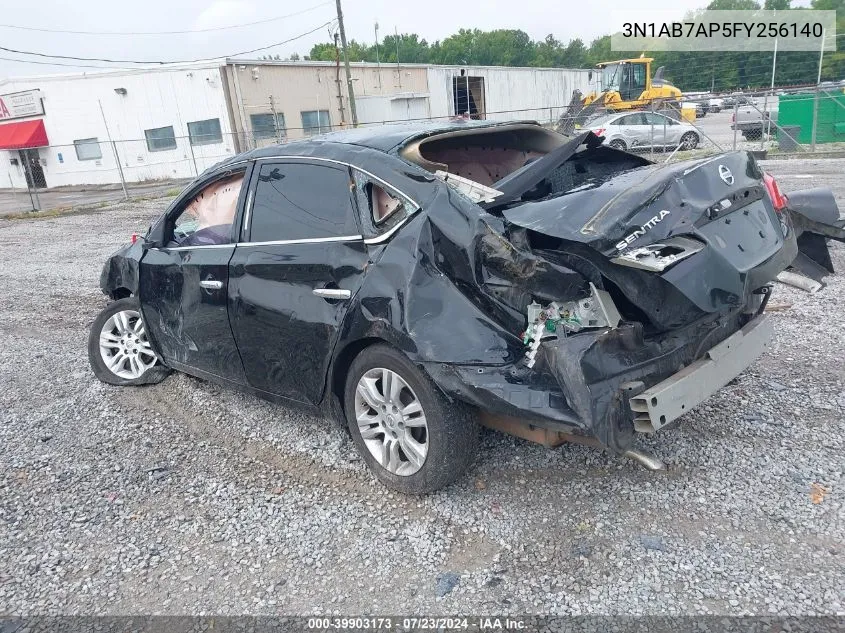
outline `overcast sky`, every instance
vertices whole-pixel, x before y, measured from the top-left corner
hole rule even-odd
[[[1,24],[59,30],[137,32],[183,31],[224,27],[297,13],[291,17],[259,25],[183,35],[93,35],[38,32],[0,26],[0,47],[69,56],[140,60],[184,60],[232,54],[286,40],[307,32],[335,17],[335,1],[315,0],[146,0],[130,3],[101,0],[70,2],[66,0],[40,0],[36,12],[28,2],[7,2],[0,14]],[[382,37],[394,31],[416,33],[430,42],[446,37],[461,28],[515,28],[524,30],[535,40],[552,33],[563,42],[579,36],[586,42],[611,31],[610,13],[620,0],[488,0],[472,2],[449,0],[429,0],[412,3],[400,0],[343,0],[347,38],[374,42],[373,25],[378,20]],[[89,71],[94,69],[22,63],[0,60],[0,78],[19,76]],[[325,26],[309,36],[247,57],[255,58],[265,53],[287,56],[294,52],[306,55],[314,43],[330,40]],[[639,0],[638,5],[644,9],[671,10],[681,19],[686,11],[703,7],[708,0]],[[0,51],[0,56],[47,62],[51,60]],[[107,65],[100,62],[76,62],[69,60],[54,60],[69,64]]]

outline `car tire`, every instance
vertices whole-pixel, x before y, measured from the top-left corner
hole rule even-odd
[[[680,142],[680,146],[682,149],[689,150],[695,149],[698,145],[699,141],[698,135],[694,132],[687,132],[682,135]]]
[[[137,300],[133,296],[109,303],[96,317],[91,327],[88,342],[88,355],[90,365],[96,377],[101,381],[108,384],[122,386],[153,384],[160,382],[172,371],[164,366],[153,350],[147,338]]]
[[[762,136],[762,129],[753,129],[751,130],[743,131],[743,135],[746,140],[760,140]]]
[[[388,487],[405,494],[425,494],[442,488],[457,480],[472,463],[479,441],[479,429],[473,409],[464,403],[447,398],[434,382],[401,353],[388,345],[378,344],[364,349],[352,363],[347,375],[344,396],[344,410],[350,432],[357,449],[375,476]]]
[[[620,139],[614,139],[608,143],[608,146],[618,150],[626,151],[627,147],[626,143]]]

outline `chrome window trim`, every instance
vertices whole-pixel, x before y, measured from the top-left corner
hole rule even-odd
[[[241,247],[280,245],[311,244],[335,242],[349,242],[362,241],[364,236],[358,235],[352,235],[350,236],[345,236],[318,238],[305,238],[289,240],[284,240],[245,242],[238,242],[236,246]]]
[[[408,221],[413,217],[413,214],[408,214],[404,219],[399,222],[393,227],[384,233],[376,237],[372,238],[364,239],[364,243],[368,245],[373,245],[382,243],[386,241]]]
[[[156,250],[168,252],[171,251],[179,251],[199,249],[210,249],[233,248],[238,244],[232,242],[224,244],[197,245],[183,246],[178,246],[168,247],[170,246],[154,247],[149,250]]]
[[[393,227],[384,233],[373,238],[364,239],[363,236],[346,236],[338,238],[310,238],[298,240],[293,240],[262,242],[238,242],[237,246],[281,244],[312,243],[329,240],[334,241],[353,241],[363,239],[365,244],[379,244],[387,240],[416,213],[421,209],[420,205],[408,195],[390,183],[366,170],[352,163],[321,157],[289,155],[273,155],[247,159],[229,164],[227,168],[252,161],[257,164],[261,161],[312,161],[339,165],[356,170],[371,179],[385,186],[399,195],[412,207],[407,216]],[[254,200],[252,199],[254,189],[250,188],[242,226],[241,235],[249,233],[251,219],[251,212]],[[204,248],[209,246],[199,246],[187,248]],[[218,245],[209,245],[214,248]],[[175,247],[172,249],[185,247]]]
[[[364,169],[354,164],[348,162],[320,157],[308,156],[299,156],[280,155],[276,156],[257,157],[254,161],[281,160],[296,160],[313,161],[339,165],[355,169],[370,178],[384,185],[398,194],[413,206],[413,214],[421,209],[420,205],[407,194],[402,191],[392,184]]]
[[[200,249],[209,249],[243,247],[281,245],[312,244],[338,242],[348,242],[365,241],[362,235],[352,235],[348,236],[329,237],[319,238],[306,238],[290,240],[260,241],[253,242],[249,241],[242,241],[235,243],[208,245],[183,246],[165,247],[157,247],[153,250],[168,251],[178,251]]]
[[[251,211],[253,199],[253,190],[254,189],[250,188],[247,194],[247,199],[245,205],[244,214],[244,218],[240,232],[241,237],[246,234],[245,229],[249,227],[249,223],[251,218]]]

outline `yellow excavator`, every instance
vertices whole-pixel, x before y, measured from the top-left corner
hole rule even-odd
[[[652,79],[650,66],[654,59],[643,56],[638,58],[597,63],[597,68],[600,75],[598,84],[600,89],[583,96],[579,90],[573,91],[572,100],[560,117],[556,125],[558,131],[567,134],[579,127],[601,109],[612,112],[648,108],[660,109],[666,106],[674,107],[680,109],[681,91],[663,78],[664,67],[659,67]]]
[[[598,100],[601,106],[613,111],[636,109],[649,106],[655,101],[668,102],[679,102],[682,95],[681,91],[663,78],[664,67],[659,67],[652,79],[651,72],[651,65],[653,58],[642,57],[638,58],[597,63],[597,68],[600,73],[600,92],[592,92],[583,99],[583,104],[587,106]]]

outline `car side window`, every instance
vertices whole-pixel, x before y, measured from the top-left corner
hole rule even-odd
[[[648,112],[646,113],[642,113],[646,120],[646,124],[651,125],[659,126],[668,125],[669,121],[667,118],[657,114]]]
[[[169,245],[182,246],[200,246],[232,243],[232,226],[236,213],[238,200],[244,179],[244,172],[210,182],[188,201],[174,220],[172,238]]]
[[[368,237],[374,237],[389,230],[413,213],[416,207],[401,194],[385,184],[353,169],[358,204],[362,217],[362,224]]]
[[[260,164],[249,226],[249,241],[254,242],[328,238],[360,235],[360,230],[356,221],[352,196],[352,183],[348,169],[329,165],[281,162]]]
[[[635,114],[629,114],[622,118],[621,125],[628,126],[641,125],[645,124],[642,117],[642,113],[637,113]]]

